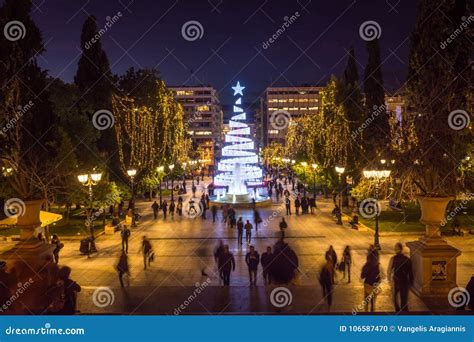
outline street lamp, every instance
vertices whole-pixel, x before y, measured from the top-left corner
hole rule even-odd
[[[162,173],[164,173],[164,166],[160,166],[156,168],[156,170],[159,174],[160,172],[159,179],[159,193],[160,209],[162,208],[162,177],[163,177]]]
[[[374,243],[374,247],[378,250],[380,250],[379,235],[379,220],[378,218],[380,214],[378,199],[379,201],[379,194],[380,180],[390,177],[391,171],[389,170],[364,170],[363,173],[365,178],[372,179],[376,180],[375,186],[376,194],[375,193],[376,205],[375,226]],[[386,164],[384,163],[381,161],[382,164]]]
[[[339,211],[337,224],[340,225],[342,225],[342,182],[341,177],[345,170],[345,168],[336,166],[335,169],[338,174],[339,178]]]
[[[313,163],[312,165],[313,171],[313,187],[314,203],[315,207],[317,207],[316,202],[317,195],[316,190],[316,174],[317,164]]]
[[[92,219],[93,196],[93,193],[92,186],[97,184],[101,179],[102,175],[101,173],[93,173],[91,174],[86,174],[78,175],[78,178],[79,182],[88,187],[89,201],[89,209],[87,212],[88,215],[87,220],[89,227],[88,226],[92,240],[94,240],[94,229]]]
[[[171,164],[167,167],[169,167],[171,179],[171,200],[174,200],[174,185],[173,170],[175,166],[174,164]]]
[[[135,207],[134,188],[134,177],[136,176],[137,170],[135,169],[126,170],[128,175],[131,179],[131,190],[132,194],[131,197],[132,205],[130,206],[132,210],[132,227],[136,227],[135,216]]]

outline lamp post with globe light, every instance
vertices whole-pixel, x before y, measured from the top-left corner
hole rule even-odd
[[[79,182],[88,187],[89,210],[88,208],[87,213],[87,217],[86,221],[92,240],[94,239],[94,229],[92,217],[93,199],[93,191],[92,187],[98,183],[101,179],[102,175],[101,173],[92,173],[90,174],[86,174],[78,175]]]
[[[363,173],[365,178],[371,179],[375,179],[376,183],[375,184],[375,201],[376,199],[375,208],[375,227],[374,242],[374,246],[377,250],[381,250],[379,239],[379,220],[380,210],[378,201],[379,197],[380,181],[389,177],[390,177],[391,171],[389,170],[364,170]],[[381,160],[381,164],[383,165],[385,164],[385,160]]]
[[[169,167],[171,180],[171,199],[173,202],[174,198],[174,183],[173,170],[175,167],[175,165],[173,164],[171,164],[167,167]]]
[[[339,206],[338,219],[337,223],[338,225],[342,225],[343,224],[342,221],[342,175],[346,169],[343,167],[336,166],[335,169],[338,174],[339,178]]]
[[[128,175],[131,179],[131,193],[132,191],[131,199],[132,205],[130,206],[132,211],[132,227],[136,227],[135,212],[135,200],[134,177],[136,176],[137,170],[135,169],[126,170]]]
[[[316,202],[317,195],[316,188],[316,174],[317,164],[313,163],[312,165],[313,173],[313,190],[314,202],[314,206],[317,207]]]
[[[162,180],[164,173],[164,166],[158,166],[156,169],[156,170],[159,174],[159,204],[160,210],[162,207]]]

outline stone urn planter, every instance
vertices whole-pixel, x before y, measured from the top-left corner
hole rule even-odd
[[[452,288],[456,287],[456,280],[457,258],[460,254],[459,250],[450,245],[441,237],[440,230],[446,216],[446,210],[448,203],[455,197],[443,197],[419,196],[417,197],[421,210],[421,216],[420,220],[426,227],[425,235],[416,241],[408,242],[407,245],[410,249],[410,253],[413,266],[414,280],[413,289],[415,293],[423,297],[439,297],[444,300],[439,301],[440,305],[446,305],[446,301],[447,295]]]
[[[49,299],[47,293],[48,287],[51,283],[51,277],[53,269],[56,265],[52,262],[52,251],[55,249],[53,245],[38,240],[34,233],[37,228],[41,227],[40,212],[44,200],[24,201],[24,206],[18,214],[17,221],[17,226],[20,230],[20,241],[11,248],[0,255],[0,259],[7,263],[7,272],[14,278],[10,290],[11,295],[18,295],[18,300],[12,301],[5,311],[13,314],[40,313],[47,307]]]

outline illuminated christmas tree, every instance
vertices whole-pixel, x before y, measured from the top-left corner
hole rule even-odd
[[[262,170],[258,165],[259,159],[255,151],[254,141],[250,137],[251,134],[249,125],[245,123],[246,115],[242,107],[242,100],[244,87],[238,81],[236,86],[232,88],[236,97],[233,107],[233,115],[229,122],[229,127],[230,131],[226,134],[225,139],[226,144],[222,149],[222,158],[218,165],[219,174],[215,178],[215,185],[218,187],[226,187],[226,192],[222,191],[218,196],[222,201],[239,202],[251,201],[252,196],[247,189],[250,187],[257,188],[263,186],[262,181]],[[255,191],[254,199],[260,198],[259,194]]]

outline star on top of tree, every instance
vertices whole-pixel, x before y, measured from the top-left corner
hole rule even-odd
[[[245,90],[245,87],[241,86],[239,81],[238,81],[236,86],[231,88],[234,90],[234,96],[238,94],[242,95],[243,97],[243,93],[242,92],[244,88]]]

